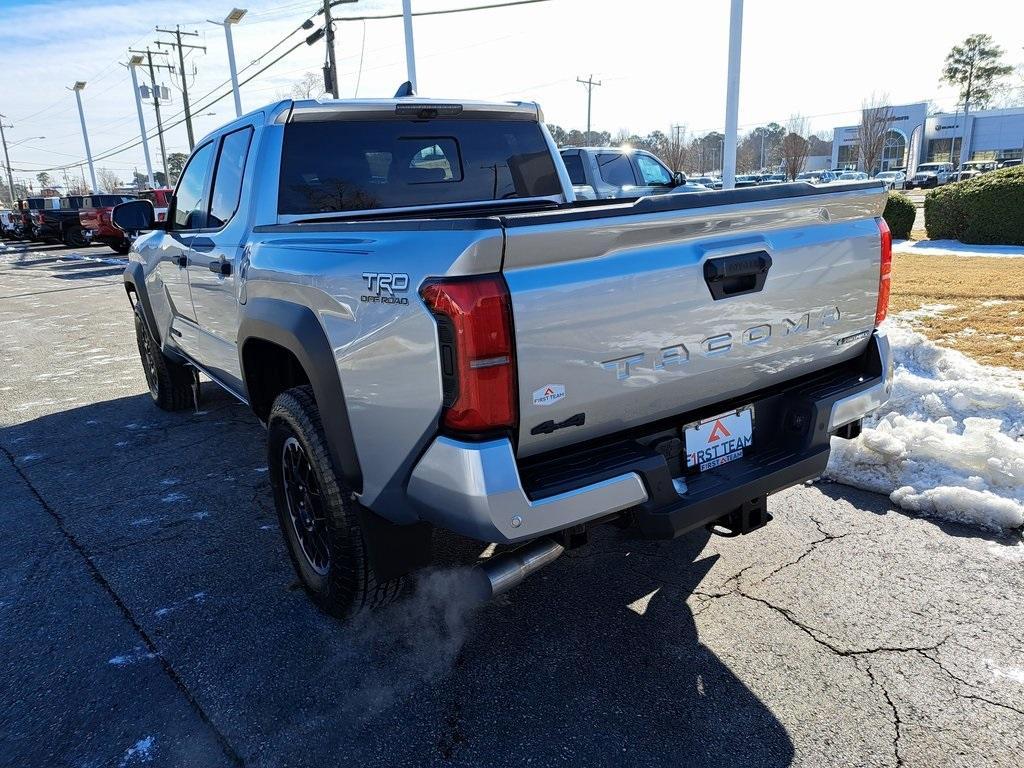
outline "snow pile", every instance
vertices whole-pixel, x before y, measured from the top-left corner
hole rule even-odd
[[[1010,258],[1024,258],[1024,246],[968,244],[955,240],[923,240],[919,241],[905,240],[894,240],[892,248],[894,253],[947,256]]]
[[[894,504],[911,511],[991,529],[1014,528],[1024,525],[1024,374],[975,362],[959,352],[937,346],[896,318],[886,323],[896,363],[893,391],[890,401],[875,414],[865,419],[863,433],[853,441],[834,438],[827,476],[839,482],[859,488],[888,494]]]

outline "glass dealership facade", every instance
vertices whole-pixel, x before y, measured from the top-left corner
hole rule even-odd
[[[963,112],[928,114],[928,104],[920,103],[892,107],[893,120],[885,142],[881,170],[903,168],[912,174],[919,164],[927,162],[959,162],[961,139],[966,140],[968,148],[967,159],[1000,161],[1023,158],[1024,154],[1024,109],[1019,108],[972,111],[965,121]],[[863,169],[857,126],[835,127],[833,146],[833,167]],[[877,161],[872,172],[880,171]]]

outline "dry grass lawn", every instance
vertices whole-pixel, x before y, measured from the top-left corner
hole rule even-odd
[[[928,305],[948,305],[945,311],[925,314],[912,320],[914,326],[937,343],[961,351],[982,363],[1024,370],[1024,259],[894,254],[890,315]]]

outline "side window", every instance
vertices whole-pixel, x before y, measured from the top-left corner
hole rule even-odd
[[[253,132],[253,128],[245,128],[225,135],[222,142],[214,177],[209,215],[205,227],[222,228],[235,214],[239,205],[243,175],[249,148]]]
[[[569,154],[563,154],[562,158],[566,167],[570,180],[573,185],[586,185],[586,177],[582,159],[579,153],[573,153]]]
[[[449,138],[428,139],[426,146],[423,139],[402,139],[403,147],[413,151],[404,171],[403,180],[410,184],[449,181],[461,181],[462,177],[458,148],[455,141]]]
[[[609,184],[620,187],[633,185],[637,183],[629,157],[624,153],[598,153],[597,160],[602,179]]]
[[[205,208],[203,197],[214,151],[214,143],[210,142],[195,152],[184,169],[175,192],[175,205],[173,226],[175,230],[199,229],[205,226]]]
[[[635,156],[643,181],[644,185],[655,185],[664,186],[673,184],[671,175],[665,167],[652,157],[639,153]]]

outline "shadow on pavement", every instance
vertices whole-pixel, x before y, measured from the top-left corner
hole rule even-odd
[[[697,559],[709,535],[702,531],[665,543],[637,543],[618,530],[601,528],[590,545],[569,553],[502,598],[475,610],[464,596],[463,569],[480,557],[483,545],[438,532],[438,567],[420,576],[414,594],[384,612],[346,627],[316,611],[297,585],[276,523],[267,480],[263,430],[249,412],[209,383],[199,413],[163,414],[142,394],[47,415],[0,431],[0,444],[110,585],[138,627],[158,647],[161,659],[140,658],[135,664],[163,664],[176,675],[198,711],[247,764],[278,767],[316,764],[518,766],[580,761],[583,765],[784,766],[795,757],[791,739],[773,714],[722,661],[701,644],[687,599],[715,560]],[[78,700],[25,697],[46,710],[29,713],[26,747],[35,742],[74,745],[79,729],[96,718],[93,708],[110,699],[125,703],[109,714],[126,734],[153,706],[127,675],[107,674],[96,691],[83,679]],[[52,676],[86,674],[88,642],[33,669],[27,685],[45,688]],[[20,583],[18,600],[33,600],[32,581]],[[114,749],[92,744],[98,754],[121,754]],[[192,750],[210,742],[197,733]],[[645,564],[658,570],[659,579],[645,574]]]

